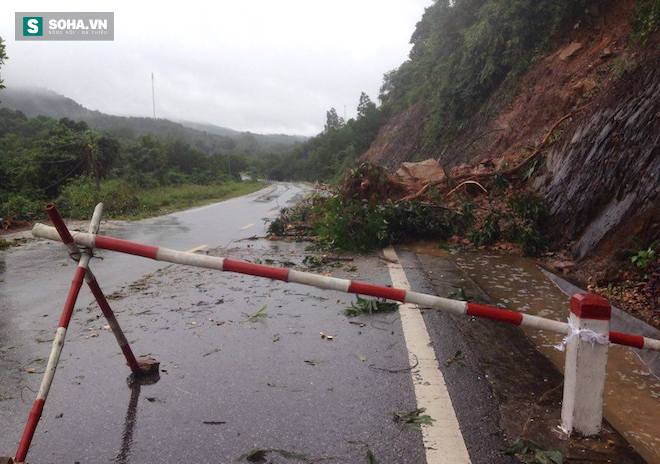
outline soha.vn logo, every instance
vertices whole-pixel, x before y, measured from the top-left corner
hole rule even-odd
[[[25,16],[27,17],[23,17],[23,36],[43,36],[43,17],[29,17]]]

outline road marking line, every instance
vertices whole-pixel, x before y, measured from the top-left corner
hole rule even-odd
[[[439,367],[423,317],[417,305],[409,304],[401,304],[399,310],[403,332],[409,355],[409,363],[411,367],[418,363],[411,371],[418,408],[425,408],[428,415],[435,420],[432,425],[421,427],[426,456],[427,464],[469,464],[470,459],[444,379]],[[393,286],[410,290],[410,284],[393,248],[388,246],[384,251]]]
[[[250,228],[254,226],[254,223],[249,223],[251,224],[248,224],[240,228],[242,229],[239,230],[245,230]]]

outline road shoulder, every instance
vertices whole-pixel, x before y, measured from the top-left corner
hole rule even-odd
[[[567,458],[566,462],[584,462],[601,461],[605,455],[617,463],[639,463],[644,462],[615,430],[606,422],[601,440],[563,439],[558,429],[561,403],[563,377],[545,357],[537,351],[519,328],[477,319],[426,310],[423,314],[443,374],[473,463],[506,463],[518,461],[504,454],[502,450],[519,438],[534,441],[546,449],[558,449]],[[453,298],[461,288],[469,299],[487,302],[489,297],[460,271],[449,257],[433,257],[397,250],[400,261],[414,290]]]

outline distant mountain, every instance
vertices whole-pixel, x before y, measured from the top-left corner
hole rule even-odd
[[[58,119],[65,118],[85,121],[90,127],[111,133],[122,138],[151,134],[159,137],[181,139],[200,150],[209,153],[235,150],[253,152],[283,152],[296,143],[304,141],[305,137],[280,134],[257,134],[249,132],[242,132],[210,124],[190,122],[186,121],[176,122],[164,119],[110,115],[84,107],[74,100],[47,89],[14,87],[5,89],[0,92],[0,107],[21,111],[28,117],[34,117],[42,115]]]
[[[239,138],[253,136],[261,143],[278,145],[279,144],[290,146],[296,143],[303,142],[309,138],[305,136],[282,134],[267,134],[253,133],[249,131],[243,132],[211,124],[194,122],[182,120],[178,121],[185,126],[198,130],[217,135],[233,138]]]

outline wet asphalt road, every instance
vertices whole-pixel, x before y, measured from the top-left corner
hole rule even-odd
[[[106,253],[92,267],[137,355],[151,354],[161,362],[161,377],[155,384],[127,384],[128,368],[89,292],[84,288],[71,324],[57,374],[28,458],[32,463],[145,463],[186,461],[204,463],[259,462],[426,463],[421,431],[393,422],[392,411],[412,411],[416,406],[407,350],[399,317],[396,313],[350,319],[341,313],[352,300],[350,295],[246,276],[163,264],[129,256]],[[561,375],[534,348],[518,328],[426,311],[424,316],[472,463],[518,463],[501,451],[519,435],[543,441],[570,454],[577,449],[579,459],[587,457],[585,443],[566,442],[546,432],[557,428]],[[0,254],[0,455],[13,454],[38,385],[74,266],[61,245],[38,241]],[[202,208],[120,226],[111,235],[183,250],[208,244],[209,253],[307,270],[303,257],[314,254],[304,244],[241,239],[264,234],[264,218],[273,216],[304,192],[305,186],[278,183],[261,192]],[[424,257],[401,251],[400,260],[413,289],[449,297],[459,286],[486,300],[448,259]],[[387,284],[391,283],[386,264],[374,255],[311,271]],[[609,429],[603,441],[594,443],[593,455],[613,462],[642,463],[617,433]],[[247,461],[241,458],[255,449],[270,450],[262,460]],[[320,331],[335,337],[332,341],[321,339]],[[263,307],[265,317],[249,318]]]
[[[154,355],[161,363],[161,378],[156,384],[129,387],[126,381],[128,371],[113,338],[86,289],[81,294],[53,386],[29,455],[30,462],[100,462],[135,463],[179,461],[230,463],[254,449],[279,449],[285,454],[268,453],[269,462],[298,462],[288,452],[305,456],[308,461],[366,463],[369,451],[382,463],[425,463],[421,432],[392,422],[392,411],[416,408],[410,372],[390,373],[380,369],[401,369],[408,365],[407,353],[397,313],[350,321],[341,312],[353,298],[345,294],[327,292],[250,277],[159,264],[133,257],[105,254],[103,261],[94,260],[94,269],[136,353]],[[0,286],[2,378],[0,382],[0,455],[13,453],[39,382],[74,264],[68,262],[63,248],[55,244],[35,242],[1,255],[3,270]],[[132,239],[182,249],[204,244],[217,248],[212,253],[304,268],[305,244],[235,240],[264,233],[263,217],[272,216],[302,191],[299,187],[283,184],[252,195],[196,210],[132,224],[111,233]],[[365,257],[332,269],[333,274],[379,282],[389,282],[387,268],[374,257]],[[265,305],[267,317],[250,322],[249,316]],[[336,337],[331,341],[320,339],[320,331]]]

